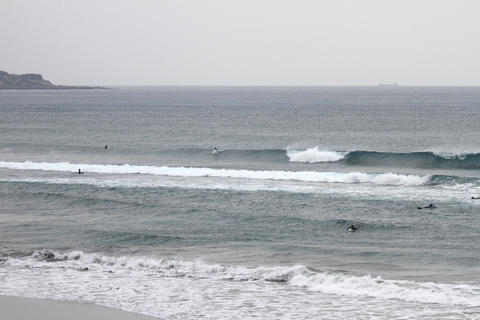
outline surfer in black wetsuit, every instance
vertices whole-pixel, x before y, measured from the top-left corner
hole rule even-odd
[[[350,225],[352,226],[349,226],[347,230],[350,232],[354,232],[358,230],[358,227],[353,226],[355,225]]]
[[[78,169],[78,174],[83,174],[85,173],[80,170],[82,169]]]
[[[438,207],[434,206],[432,203],[427,206],[423,207],[418,207],[418,209],[434,209]]]
[[[104,149],[108,149],[108,145],[105,145]]]

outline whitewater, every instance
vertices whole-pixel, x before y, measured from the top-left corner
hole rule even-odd
[[[348,152],[342,152],[325,150],[321,150],[317,147],[309,148],[305,150],[299,150],[291,149],[287,146],[287,156],[291,162],[305,162],[309,163],[324,162],[335,162],[345,158]]]
[[[410,308],[409,316],[418,317],[427,315],[436,316],[448,315],[448,310],[470,312],[480,305],[480,299],[477,293],[480,288],[470,285],[453,285],[424,282],[386,280],[379,277],[346,275],[319,271],[301,265],[289,266],[260,267],[229,266],[207,263],[200,261],[187,261],[141,257],[117,257],[83,253],[78,251],[62,254],[44,250],[35,252],[30,257],[5,259],[0,274],[3,280],[0,288],[5,294],[17,295],[28,291],[27,296],[57,298],[100,304],[160,317],[195,319],[194,312],[212,312],[212,316],[221,319],[234,319],[253,318],[251,311],[265,312],[265,319],[275,319],[281,311],[284,317],[298,316],[301,305],[303,315],[336,317],[355,316],[355,310],[349,307],[350,303],[364,304],[366,313],[376,317],[382,313],[401,314],[397,309],[400,304],[401,309]],[[322,301],[330,305],[327,312],[318,313],[314,304],[307,302],[310,294],[317,294]],[[291,299],[291,304],[283,306],[273,301],[279,299]],[[190,298],[186,305],[177,300],[186,293]],[[227,316],[218,310],[238,306]],[[424,303],[430,306],[430,310],[414,310]],[[29,280],[37,278],[35,287]],[[165,303],[170,304],[169,308],[165,309]],[[48,273],[40,272],[46,268]],[[53,283],[62,283],[61,287]],[[13,271],[10,275],[4,272]]]
[[[421,185],[428,181],[429,177],[423,177],[412,175],[401,175],[392,173],[378,174],[369,174],[358,172],[345,173],[304,171],[297,172],[285,171],[263,171],[220,169],[202,168],[194,168],[159,166],[142,166],[125,164],[123,165],[73,164],[65,162],[57,163],[48,163],[44,162],[40,163],[24,162],[12,162],[0,161],[0,168],[20,170],[32,170],[74,172],[79,169],[86,173],[140,174],[160,175],[169,176],[200,177],[207,177],[205,176],[236,178],[270,180],[294,180],[310,182],[369,183],[391,185]]]

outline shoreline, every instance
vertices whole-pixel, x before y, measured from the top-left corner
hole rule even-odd
[[[152,320],[157,318],[136,313],[108,307],[85,303],[75,302],[60,301],[45,299],[0,295],[0,319],[17,320],[33,319],[40,320],[62,320],[66,319],[75,320],[93,319],[116,320]]]

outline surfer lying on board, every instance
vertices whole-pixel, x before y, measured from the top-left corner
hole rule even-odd
[[[350,225],[352,226],[349,226],[347,230],[350,232],[354,232],[358,230],[358,227],[353,226],[355,225]]]
[[[416,208],[418,209],[433,209],[438,208],[432,204],[427,205],[429,206],[421,207]]]
[[[364,225],[362,224],[361,224],[357,226],[351,225],[347,228],[348,233],[349,232],[355,232],[362,226]]]

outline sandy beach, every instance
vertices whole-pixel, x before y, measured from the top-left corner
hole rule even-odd
[[[88,304],[29,298],[5,296],[0,296],[0,319],[11,320],[25,320],[34,319],[41,320],[45,319],[52,320],[61,320],[68,319],[73,320],[96,319],[134,320],[147,320],[155,318],[142,315],[135,313],[127,312],[111,308]]]

